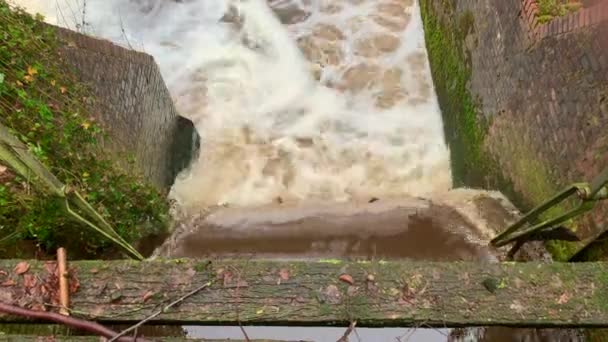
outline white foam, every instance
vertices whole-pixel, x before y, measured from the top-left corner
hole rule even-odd
[[[348,67],[367,60],[352,52],[356,40],[373,33],[387,31],[368,18],[377,10],[378,1],[367,0],[358,5],[353,1],[302,0],[299,6],[312,13],[307,20],[287,27],[281,24],[263,0],[184,0],[177,2],[166,0],[85,0],[67,0],[47,1],[22,0],[18,3],[47,15],[49,22],[72,28],[85,20],[86,24],[81,30],[148,53],[154,56],[180,113],[194,121],[202,139],[200,158],[176,182],[171,194],[185,208],[199,208],[222,203],[240,206],[266,204],[279,197],[286,201],[318,199],[342,201],[368,197],[390,197],[404,195],[428,196],[451,188],[448,150],[444,142],[440,113],[434,92],[416,103],[409,102],[407,97],[390,109],[384,110],[373,105],[380,89],[372,87],[353,94],[328,88],[313,79],[307,62],[294,40],[311,32],[320,23],[332,24],[341,29],[346,37],[341,46],[346,55],[340,65],[324,67],[320,81],[340,79]],[[418,4],[405,8],[413,17],[406,29],[399,33],[401,44],[395,52],[377,57],[374,62],[384,68],[398,67],[402,69],[401,84],[405,92],[415,97],[421,85],[432,84],[428,63],[417,69],[407,65],[407,57],[417,53],[425,54],[423,33]],[[232,5],[244,20],[242,28],[220,20]],[[334,14],[322,13],[321,8],[329,3],[340,4],[344,9]],[[362,18],[364,25],[355,31],[350,24],[355,17]],[[303,139],[313,144],[302,144]]]

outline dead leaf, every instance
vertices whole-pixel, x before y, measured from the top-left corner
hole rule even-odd
[[[47,311],[46,306],[41,303],[36,303],[31,305],[30,309],[34,311]]]
[[[51,80],[50,82],[52,86],[55,86],[56,85],[56,81],[55,80]]]
[[[66,87],[60,87],[60,90],[62,94],[65,94],[67,90]]]
[[[289,280],[289,270],[287,269],[282,269],[279,271],[279,275],[281,279],[282,280]]]
[[[16,284],[14,280],[12,279],[10,279],[0,284],[2,286],[12,286]]]
[[[339,280],[346,283],[350,285],[352,285],[354,284],[354,280],[353,280],[352,276],[351,276],[347,274],[343,274],[339,276]]]
[[[69,281],[69,292],[73,294],[74,293],[79,289],[80,285],[79,279],[74,276],[72,276]]]
[[[46,265],[45,266],[47,273],[52,274],[56,274],[57,270],[57,266],[56,262],[48,262],[44,264]]]
[[[24,277],[24,281],[23,286],[28,289],[30,289],[37,285],[36,284],[37,282],[35,277],[31,274],[25,274]]]
[[[9,274],[5,271],[1,270],[0,270],[0,275],[5,276]]]
[[[7,171],[7,167],[2,165],[0,165],[0,175],[6,172]]]
[[[31,66],[28,66],[27,71],[27,72],[29,76],[33,76],[38,73],[37,69]]]
[[[90,273],[94,274],[98,273],[98,269],[96,268],[92,268],[90,271]]]
[[[143,302],[145,302],[149,299],[154,295],[154,292],[149,290],[149,291],[146,292],[143,296]]]
[[[570,298],[570,295],[566,292],[564,292],[559,298],[557,302],[559,304],[564,304],[568,302]]]
[[[21,262],[20,262],[15,266],[14,271],[17,275],[20,275],[28,271],[30,267],[29,263],[23,261]]]

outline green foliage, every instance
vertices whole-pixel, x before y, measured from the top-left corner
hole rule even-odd
[[[564,16],[570,12],[574,12],[581,8],[582,4],[579,2],[565,2],[558,0],[538,0],[538,21],[541,23],[545,23],[551,20],[555,17]]]
[[[116,230],[122,237],[131,242],[149,233],[155,233],[166,227],[168,207],[166,202],[159,192],[140,178],[130,175],[119,167],[116,162],[102,153],[98,143],[105,138],[104,132],[90,114],[96,100],[90,96],[85,86],[76,81],[75,75],[63,62],[57,48],[58,42],[53,29],[40,23],[41,17],[34,18],[21,10],[11,8],[4,0],[0,0],[0,123],[10,128],[12,133],[28,146],[29,150],[63,182],[77,189]],[[45,248],[54,248],[59,244],[74,244],[93,253],[110,246],[101,236],[95,236],[81,224],[68,219],[57,199],[31,188],[27,179],[21,179],[0,164],[0,205],[0,222],[0,238],[16,232],[18,237],[24,239],[35,239]]]

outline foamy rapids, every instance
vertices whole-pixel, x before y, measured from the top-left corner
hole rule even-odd
[[[43,1],[21,0],[20,4],[46,15],[49,22],[82,31],[154,55],[179,112],[194,121],[201,138],[200,157],[177,180],[170,194],[184,210],[195,210],[223,203],[239,206],[257,205],[280,201],[322,200],[344,201],[374,197],[427,196],[451,189],[448,149],[444,141],[440,112],[431,80],[418,4],[413,0],[269,0],[89,0],[83,1],[69,0]]]

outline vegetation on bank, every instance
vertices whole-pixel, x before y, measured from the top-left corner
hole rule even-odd
[[[19,9],[11,8],[5,0],[0,0],[0,123],[10,129],[12,134],[20,139],[39,160],[62,182],[77,190],[114,228],[127,241],[132,242],[146,235],[164,230],[168,219],[168,205],[160,192],[139,177],[127,173],[106,153],[102,153],[100,143],[106,136],[100,125],[95,122],[92,114],[96,99],[89,94],[87,87],[78,82],[74,73],[63,63],[59,49],[59,42],[52,28],[41,23],[42,17],[33,17]],[[93,233],[84,225],[69,218],[66,214],[61,201],[53,196],[33,187],[31,181],[20,176],[0,160],[0,253],[3,246],[12,241],[23,239],[36,241],[42,249],[53,249],[60,245],[73,245],[86,256],[109,250],[109,242],[99,235]]]
[[[563,16],[571,12],[575,12],[582,7],[582,3],[575,1],[569,1],[565,2],[560,0],[538,0],[538,21],[541,23],[545,23],[551,20],[556,17]]]

